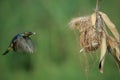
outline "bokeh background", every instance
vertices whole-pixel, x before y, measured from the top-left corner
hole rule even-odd
[[[0,80],[119,80],[120,76],[120,74],[112,56],[109,54],[106,55],[106,59],[104,67],[104,74],[100,74],[98,69],[99,57],[100,51],[99,50],[92,54],[85,54],[79,53],[80,48],[79,43],[79,34],[77,31],[73,31],[69,28],[68,24],[71,19],[75,17],[89,15],[94,11],[95,7],[96,0],[0,0],[0,52],[1,54],[5,51],[9,44],[12,38],[15,34],[20,33],[26,31],[32,31],[38,33],[34,36],[31,36],[36,46],[36,50],[34,54],[19,54],[13,51],[8,54],[9,55],[4,56],[0,55]],[[100,10],[106,13],[110,18],[116,25],[119,32],[120,18],[120,0],[102,0],[100,3]]]

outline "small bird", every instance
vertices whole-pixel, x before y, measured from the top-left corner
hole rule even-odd
[[[7,49],[3,54],[4,55],[6,55],[9,51],[13,51],[12,50],[16,52],[20,52],[33,53],[34,51],[34,46],[32,41],[30,37],[32,35],[36,33],[34,32],[23,32],[25,33],[20,33],[14,36],[8,48]]]

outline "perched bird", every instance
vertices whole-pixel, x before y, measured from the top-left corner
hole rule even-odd
[[[14,36],[9,46],[5,52],[2,54],[5,55],[10,51],[12,50],[16,52],[20,52],[33,53],[34,51],[34,46],[32,41],[30,37],[32,35],[36,33],[34,32],[23,32],[25,33],[20,33]]]

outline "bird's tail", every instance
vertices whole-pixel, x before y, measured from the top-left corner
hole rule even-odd
[[[13,50],[12,49],[10,46],[2,55],[6,55],[9,51]]]

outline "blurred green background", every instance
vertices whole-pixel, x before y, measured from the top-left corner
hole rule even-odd
[[[119,80],[120,76],[120,74],[112,56],[108,54],[106,55],[106,59],[104,67],[104,74],[100,74],[98,69],[99,57],[100,51],[99,50],[96,52],[92,54],[85,54],[79,53],[80,48],[79,45],[79,34],[75,31],[70,30],[68,24],[71,19],[75,17],[87,15],[89,15],[94,11],[95,7],[96,0],[0,0],[0,50],[1,54],[5,51],[9,44],[9,43],[14,35],[25,31],[32,31],[38,33],[34,36],[32,36],[32,38],[36,46],[36,50],[34,54],[27,55],[25,54],[18,54],[12,51],[8,55],[4,56],[0,56],[0,80]],[[106,13],[110,18],[116,25],[119,32],[120,18],[120,0],[102,0],[102,2],[100,2],[100,10]]]

